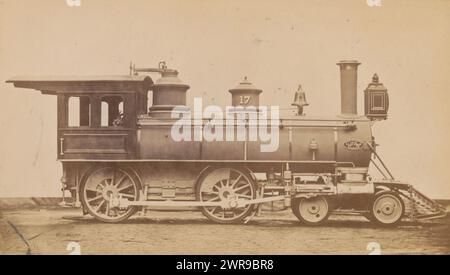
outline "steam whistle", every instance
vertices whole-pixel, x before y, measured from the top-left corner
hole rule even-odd
[[[305,92],[303,90],[301,85],[299,85],[298,88],[299,89],[295,92],[294,101],[291,105],[297,107],[297,111],[296,115],[300,116],[303,115],[303,107],[309,105],[306,100]]]
[[[158,68],[137,68],[134,66],[136,65],[131,62],[130,63],[130,75],[138,75],[139,72],[152,73],[170,74],[174,75],[178,75],[178,71],[176,70],[171,69],[167,68],[166,62],[164,61],[162,61],[158,63]]]

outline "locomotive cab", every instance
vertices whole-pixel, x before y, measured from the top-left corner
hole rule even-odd
[[[147,92],[153,83],[149,76],[116,76],[111,77],[56,77],[19,77],[6,81],[14,83],[15,87],[38,89],[44,94],[57,96],[57,108],[58,118],[57,125],[58,159],[62,160],[109,159],[131,159],[136,157],[136,116],[146,112]]]
[[[134,157],[133,144],[134,139],[133,130],[135,127],[133,118],[135,115],[132,107],[134,98],[122,93],[90,93],[81,95],[69,93],[58,95],[58,112],[60,116],[58,123],[58,138],[59,144],[58,153],[58,157],[62,159],[99,158],[104,158],[109,159]]]

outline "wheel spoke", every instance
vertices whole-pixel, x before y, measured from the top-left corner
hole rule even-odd
[[[221,180],[217,183],[220,184],[219,188],[223,188],[224,187],[223,180]]]
[[[238,187],[233,190],[236,192],[242,190],[246,188],[250,188],[251,187],[247,184],[244,185],[239,187]]]
[[[98,190],[96,189],[91,188],[87,188],[84,190],[94,192],[98,192]],[[97,186],[101,186],[103,189],[103,186],[99,185]]]
[[[87,202],[89,203],[97,200],[103,197],[103,195],[99,195],[93,198],[89,199],[88,200]]]
[[[220,200],[219,196],[215,196],[217,197],[214,197],[206,201],[207,202],[212,202],[216,200]]]
[[[231,186],[231,174],[232,170],[230,169],[228,174],[228,178],[226,184],[226,186]]]
[[[110,202],[107,202],[105,214],[108,216],[111,216],[109,215],[110,209]]]
[[[133,187],[133,185],[131,184],[129,185],[127,185],[123,187],[117,189],[118,192],[120,192],[127,189],[131,187]]]
[[[242,174],[238,174],[240,175],[238,177],[231,186],[231,188],[235,188],[233,187],[238,183],[242,176]]]
[[[104,200],[96,207],[95,212],[99,212],[100,208],[102,207],[105,202],[106,204],[106,201]]]
[[[111,184],[113,187],[115,185],[116,175],[116,171],[118,170],[114,169],[113,170],[113,175],[112,179]]]
[[[220,206],[213,206],[211,210],[210,211],[207,207],[206,209],[207,211],[214,215],[215,210]]]
[[[116,182],[118,183],[113,183],[113,186],[115,186],[119,187],[120,185],[127,176],[126,174],[123,174],[121,178]]]

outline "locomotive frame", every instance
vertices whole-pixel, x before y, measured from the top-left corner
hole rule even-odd
[[[336,117],[318,118],[301,115],[279,119],[280,149],[270,154],[258,154],[255,149],[260,143],[247,140],[232,142],[188,142],[174,143],[167,135],[175,120],[170,114],[177,105],[186,108],[186,92],[189,87],[178,79],[178,72],[160,63],[158,68],[137,68],[130,66],[130,76],[88,77],[17,77],[7,81],[19,88],[31,88],[57,97],[57,152],[63,168],[62,191],[69,190],[75,201],[74,206],[82,206],[83,212],[105,222],[119,222],[148,207],[197,207],[209,219],[219,223],[245,222],[260,213],[264,203],[281,201],[285,208],[291,207],[294,214],[302,223],[309,225],[323,224],[330,214],[360,214],[380,225],[395,225],[404,217],[412,220],[438,218],[447,215],[444,208],[409,185],[395,180],[375,149],[376,144],[371,133],[372,122],[387,118],[388,102],[387,91],[375,75],[365,92],[366,116],[358,116],[356,110],[356,96],[357,66],[361,63],[354,61],[341,61],[341,115]],[[233,105],[258,106],[260,91],[245,79],[238,87],[230,90]],[[69,100],[78,98],[78,121],[75,127],[69,125]],[[382,179],[374,179],[367,173],[370,162],[381,173]],[[151,90],[153,94],[153,106],[147,106],[147,94]],[[160,73],[162,77],[154,82],[148,73]],[[205,127],[209,119],[203,119],[199,127]],[[245,129],[250,128],[249,121],[244,120]],[[296,102],[302,109],[306,102]],[[244,101],[238,99],[243,95],[249,98]]]

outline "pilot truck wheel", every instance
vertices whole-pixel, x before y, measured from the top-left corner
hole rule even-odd
[[[375,194],[370,210],[370,214],[368,218],[373,222],[378,225],[385,226],[392,226],[398,224],[401,220],[404,214],[405,209],[403,201],[396,192],[388,191],[382,191]]]
[[[235,200],[250,200],[256,198],[256,185],[249,173],[243,170],[235,168],[218,168],[209,172],[200,179],[196,187],[196,193],[198,201],[207,202],[221,202]],[[252,213],[254,206],[250,204],[243,207],[236,207],[224,208],[220,206],[207,206],[201,207],[202,213],[209,219],[218,223],[227,224],[232,223],[236,223],[241,221]]]
[[[316,197],[304,198],[297,198],[293,200],[292,205],[292,210],[295,216],[303,223],[307,225],[319,225],[324,223],[327,219],[330,213],[330,206],[328,200],[323,196],[314,196]]]
[[[116,207],[111,207],[111,201],[120,197],[133,201],[138,200],[139,192],[141,188],[138,181],[128,169],[106,166],[104,167],[100,167],[91,172],[80,185],[80,196],[83,207],[90,214],[98,220],[105,222],[112,223],[120,222],[132,216],[139,208],[131,206],[125,209],[120,209]]]

